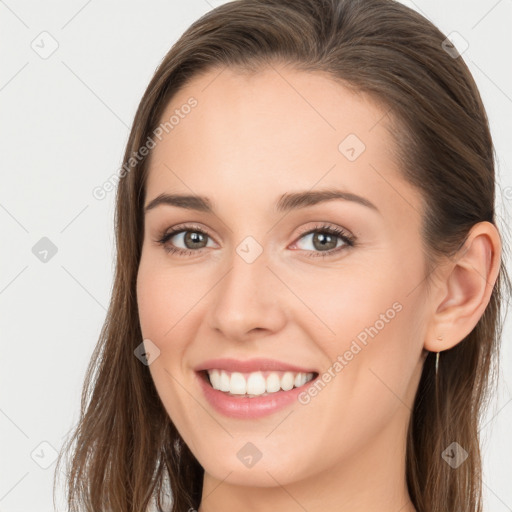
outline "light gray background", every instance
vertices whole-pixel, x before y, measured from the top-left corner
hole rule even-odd
[[[52,492],[55,452],[78,417],[80,395],[86,366],[98,337],[108,306],[114,267],[113,227],[114,191],[101,201],[94,198],[91,191],[118,171],[134,113],[147,84],[168,49],[194,20],[223,1],[201,0],[143,1],[55,0],[44,2],[0,1],[1,66],[0,71],[1,160],[0,219],[3,249],[0,253],[1,364],[0,431],[0,512],[53,511]],[[512,72],[510,55],[512,48],[512,0],[462,1],[446,0],[426,1],[404,2],[434,22],[447,35],[456,30],[470,45],[463,54],[479,87],[487,110],[498,156],[498,210],[503,223],[509,222],[512,197],[511,149],[512,121]],[[510,319],[503,339],[501,384],[483,428],[485,510],[491,512],[512,511],[512,443],[510,433],[512,422]],[[45,263],[36,257],[32,248],[45,236],[57,247],[57,253]],[[59,46],[47,59],[39,55],[50,50],[54,40]]]

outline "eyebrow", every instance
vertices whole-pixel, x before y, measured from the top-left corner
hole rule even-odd
[[[328,201],[337,200],[351,201],[369,208],[379,213],[378,208],[371,202],[367,199],[356,194],[340,190],[330,189],[326,190],[312,191],[305,191],[286,193],[281,196],[276,203],[275,210],[279,213],[304,208]],[[208,213],[214,213],[215,209],[214,205],[207,197],[195,195],[172,194],[162,193],[147,204],[144,209],[145,213],[161,205],[169,205],[189,210],[193,210]]]

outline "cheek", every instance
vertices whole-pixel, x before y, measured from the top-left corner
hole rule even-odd
[[[187,394],[182,389],[178,382],[183,382],[182,365],[187,339],[180,330],[182,326],[180,321],[187,311],[182,302],[187,302],[184,298],[181,290],[177,290],[174,281],[160,268],[148,259],[143,258],[139,267],[136,286],[139,317],[143,338],[148,339],[157,346],[160,352],[158,357],[149,365],[149,370],[159,395],[168,414],[180,431],[190,428],[184,423],[186,415],[182,413],[190,407]]]
[[[143,339],[148,339],[159,348],[159,357],[149,367],[157,388],[166,395],[166,401],[173,401],[175,393],[170,393],[171,388],[179,393],[179,387],[170,375],[182,380],[180,376],[189,371],[186,367],[186,354],[191,342],[196,336],[196,330],[198,325],[197,316],[199,309],[198,302],[204,293],[199,287],[190,285],[190,276],[181,270],[172,270],[164,266],[153,257],[149,255],[142,258],[138,271],[136,287],[139,319]]]
[[[154,338],[157,343],[170,338],[174,327],[186,313],[187,305],[192,302],[194,293],[190,286],[186,287],[179,285],[173,273],[164,271],[150,260],[142,258],[137,277],[137,302],[142,333],[145,338]]]
[[[294,293],[306,304],[309,310],[304,314],[296,316],[295,320],[301,322],[304,330],[309,333],[311,339],[319,341],[323,339],[326,343],[343,345],[345,341],[352,339],[379,320],[381,314],[385,314],[389,310],[389,316],[394,316],[395,311],[392,306],[400,296],[399,283],[391,277],[385,277],[385,269],[379,269],[376,264],[372,266],[352,265],[335,269],[327,269],[323,275],[318,273],[312,276],[301,276],[300,280],[293,282]]]
[[[321,336],[309,329],[310,334],[318,343],[327,357],[327,363],[324,368],[326,387],[332,390],[322,394],[326,400],[327,395],[345,405],[358,418],[377,416],[386,417],[402,403],[396,396],[404,397],[415,379],[422,350],[424,329],[422,312],[425,306],[420,292],[410,293],[413,287],[405,274],[413,270],[384,265],[368,267],[333,278],[329,289],[323,284],[311,298],[316,298],[317,311],[334,333]],[[309,328],[304,322],[303,329]]]
[[[164,313],[166,306],[165,287],[161,279],[158,278],[156,273],[148,269],[148,267],[141,262],[137,278],[137,300],[139,316],[143,337],[158,340],[163,331],[166,317]]]
[[[377,307],[375,312],[384,314],[388,322],[367,312],[355,322],[349,316],[345,323],[347,330],[357,334],[353,336],[342,332],[343,324],[339,322],[340,334],[335,343],[325,344],[323,348],[330,361],[323,369],[320,377],[324,383],[316,394],[301,397],[310,418],[315,418],[316,427],[324,439],[330,439],[330,443],[324,444],[319,440],[322,457],[328,460],[332,453],[349,455],[363,449],[366,443],[375,438],[396,418],[406,415],[412,406],[414,394],[421,371],[420,359],[421,347],[416,310],[413,304],[402,304],[402,310],[394,309],[386,315],[388,296],[381,307]],[[358,338],[357,333],[364,335]]]

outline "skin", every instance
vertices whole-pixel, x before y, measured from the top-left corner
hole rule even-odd
[[[201,512],[279,510],[284,511],[413,512],[405,481],[405,439],[412,406],[427,351],[443,351],[457,344],[473,329],[488,303],[498,270],[501,247],[498,232],[489,222],[475,225],[461,255],[438,266],[427,289],[420,231],[423,197],[401,177],[392,151],[393,141],[386,127],[386,113],[367,97],[353,92],[319,73],[307,73],[276,65],[251,76],[232,69],[212,70],[195,78],[174,96],[161,119],[166,120],[192,96],[199,102],[152,150],[144,205],[163,192],[205,195],[216,205],[214,215],[163,204],[146,212],[143,248],[136,286],[142,334],[161,350],[149,368],[162,402],[179,432],[205,470]],[[298,403],[258,420],[229,419],[213,410],[203,395],[192,368],[208,358],[228,356],[241,359],[268,357],[327,371],[365,328],[371,326],[397,302],[401,309],[308,404]],[[332,188],[346,190],[370,200],[379,211],[348,200],[334,200],[282,214],[274,211],[274,203],[284,193]],[[156,240],[165,232],[184,222],[196,224],[208,233],[200,251],[178,233],[167,244],[197,252],[182,257],[168,252]],[[321,253],[344,244],[340,238],[325,249],[304,232],[324,222],[356,236],[356,244],[323,259]],[[367,148],[352,162],[337,147],[349,133],[356,134]],[[235,250],[250,235],[264,250],[250,265]],[[236,453],[250,441],[263,455],[250,469],[240,462]]]

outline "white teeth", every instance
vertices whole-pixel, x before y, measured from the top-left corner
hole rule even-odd
[[[261,372],[256,372],[250,374],[247,380],[247,394],[260,395],[266,392],[266,381]]]
[[[302,373],[298,373],[295,377],[294,384],[295,387],[299,387],[305,384],[306,382],[307,377],[306,374]]]
[[[269,373],[266,378],[261,371],[244,374],[238,372],[234,372],[230,374],[223,370],[213,369],[207,371],[213,388],[225,392],[237,395],[259,396],[280,391],[281,389],[287,391],[295,387],[299,387],[312,380],[314,373],[305,373],[285,372],[280,375],[276,372]]]
[[[226,372],[222,371],[224,372],[220,372],[220,380],[219,384],[220,384],[218,389],[225,392],[229,392],[230,386],[230,378],[229,376]]]
[[[243,375],[237,372],[233,372],[231,375],[230,384],[230,392],[233,394],[246,394],[247,390],[247,383]]]
[[[286,372],[282,378],[281,383],[281,388],[286,391],[292,389],[294,385],[295,375],[290,372]]]
[[[280,379],[278,374],[276,373],[272,373],[267,377],[266,382],[266,391],[270,393],[279,391],[281,389],[280,384]]]

